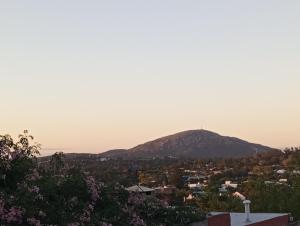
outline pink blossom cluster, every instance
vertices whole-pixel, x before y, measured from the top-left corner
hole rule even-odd
[[[128,199],[127,204],[125,204],[123,208],[123,212],[129,214],[130,218],[131,218],[130,225],[137,226],[143,226],[147,223],[143,220],[142,216],[146,217],[144,215],[145,213],[148,219],[149,218],[153,217],[153,213],[166,208],[169,207],[167,203],[158,199],[154,197],[145,195],[146,194],[134,193],[130,193]],[[142,209],[143,215],[139,214]],[[159,226],[164,226],[164,224],[160,224]]]
[[[35,226],[41,226],[40,220],[37,219],[33,217],[34,218],[28,218],[27,220],[28,224]]]
[[[87,208],[83,210],[83,213],[80,217],[80,222],[84,224],[87,223],[89,223],[91,219],[91,215],[92,211]]]
[[[142,194],[134,193],[130,193],[128,200],[128,204],[134,205],[135,206],[139,206],[145,203],[145,196]]]
[[[88,189],[88,190],[91,196],[91,201],[94,203],[98,200],[100,196],[99,195],[99,187],[98,187],[94,178],[95,177],[89,176],[86,178],[86,182]]]
[[[29,188],[29,191],[33,193],[39,194],[40,189],[39,188],[38,186],[34,186],[31,188]]]
[[[130,220],[130,225],[135,226],[146,226],[145,222],[137,215],[136,214],[135,212],[132,217],[133,217],[131,221]]]
[[[4,200],[0,199],[0,217],[5,213],[5,209],[4,207],[5,203]]]
[[[27,188],[29,192],[34,194],[34,199],[37,200],[43,200],[44,198],[42,194],[40,192],[40,188],[37,186],[29,187],[27,183],[26,182],[23,184],[24,188]],[[21,187],[20,184],[19,186]]]
[[[145,222],[144,221],[136,212],[137,208],[141,208],[140,207],[145,205],[145,195],[137,193],[130,193],[127,201],[130,206],[125,205],[125,208],[122,210],[132,216],[131,217],[130,225],[135,226],[146,226]]]
[[[94,206],[96,205],[96,201],[100,198],[99,194],[100,190],[95,180],[92,176],[88,176],[86,179],[86,182],[89,194],[90,194],[90,201],[87,205],[79,219],[80,221],[80,223],[77,222],[68,224],[68,226],[72,226],[85,225],[91,221],[91,216],[94,210]],[[76,197],[75,197],[71,199],[75,201],[76,201]]]
[[[20,208],[16,207],[12,207],[8,209],[5,208],[5,204],[4,200],[0,199],[0,217],[1,221],[8,223],[22,224],[22,216],[23,212]]]

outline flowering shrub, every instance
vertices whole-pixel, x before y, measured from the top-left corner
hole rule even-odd
[[[39,166],[36,156],[39,150],[39,145],[31,144],[33,138],[25,131],[24,135],[20,136],[16,143],[9,135],[0,136],[0,225],[51,226],[90,226],[124,226],[128,225],[137,226],[147,226],[186,225],[197,217],[202,215],[195,210],[172,208],[167,206],[157,198],[140,194],[129,193],[119,187],[108,187],[104,185],[100,185],[93,177],[83,172],[78,168],[70,168],[64,164],[62,153],[56,153],[47,164]]]

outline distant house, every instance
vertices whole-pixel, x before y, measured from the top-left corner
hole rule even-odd
[[[283,183],[287,183],[289,181],[287,179],[281,178],[283,179],[279,179],[279,182]]]
[[[110,158],[102,157],[100,158],[99,159],[100,162],[108,161],[109,159]]]
[[[206,179],[206,177],[202,175],[197,175],[199,176],[189,176],[188,181],[197,181]]]
[[[238,186],[238,184],[237,183],[233,183],[230,181],[225,181],[225,182],[222,186],[226,187],[227,188],[232,188],[236,189]]]
[[[152,194],[155,190],[151,188],[146,187],[138,185],[133,185],[135,186],[132,186],[125,189],[129,192],[140,193],[144,193],[148,195]]]
[[[270,184],[274,184],[276,182],[272,181],[265,181],[263,182],[267,185]]]
[[[198,197],[202,196],[206,196],[208,194],[204,191],[193,191],[193,195]]]
[[[213,174],[215,175],[222,174],[222,171],[220,170],[216,170],[212,172],[214,173]]]
[[[222,193],[227,193],[228,192],[226,188],[225,187],[221,187],[220,189],[219,187],[220,196],[221,194]]]
[[[197,171],[193,170],[184,170],[185,173],[197,173]]]
[[[237,189],[238,185],[239,184],[233,183],[230,181],[225,181],[225,183],[221,185],[221,187],[219,189],[220,195],[222,195],[222,193],[227,193],[228,191],[228,189]]]
[[[201,187],[202,187],[200,183],[189,183],[188,186],[189,189],[201,189]]]
[[[300,175],[300,170],[293,170],[293,172],[291,173],[298,175]]]
[[[279,169],[281,170],[277,170],[276,173],[279,174],[285,174],[286,172],[286,170],[284,169]]]

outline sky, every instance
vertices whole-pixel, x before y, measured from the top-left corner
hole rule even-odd
[[[147,1],[139,0],[85,0],[54,0],[48,1],[32,0],[22,1],[10,0],[0,2],[0,134],[10,134],[15,137],[26,128],[43,147],[42,154],[47,154],[59,150],[67,152],[101,152],[116,148],[129,148],[152,139],[189,129],[205,129],[278,148],[300,145],[300,6],[300,2],[296,0],[283,1],[279,0],[227,0],[202,1],[156,0]]]

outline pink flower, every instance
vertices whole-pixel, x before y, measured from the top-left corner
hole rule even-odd
[[[38,186],[33,186],[33,188],[29,189],[29,191],[34,193],[38,194],[40,190]]]
[[[140,217],[134,213],[133,215],[133,219],[131,220],[130,225],[135,226],[146,226],[145,222]]]
[[[144,204],[145,200],[145,198],[142,194],[132,193],[131,193],[128,199],[128,203],[133,205],[138,206]]]
[[[33,217],[34,218],[28,218],[27,221],[30,225],[37,226],[41,226],[40,220],[37,219]]]
[[[4,221],[5,219],[7,223],[14,223],[21,224],[22,222],[22,210],[20,208],[16,207],[11,207],[7,213],[5,217],[4,215]]]
[[[2,215],[4,215],[5,210],[4,207],[5,203],[4,200],[0,199],[0,219]]]
[[[88,190],[91,196],[91,200],[94,202],[95,202],[99,199],[100,195],[99,197],[99,193],[98,189],[99,190],[94,178],[91,176],[90,176],[86,178],[86,183],[88,187]]]

